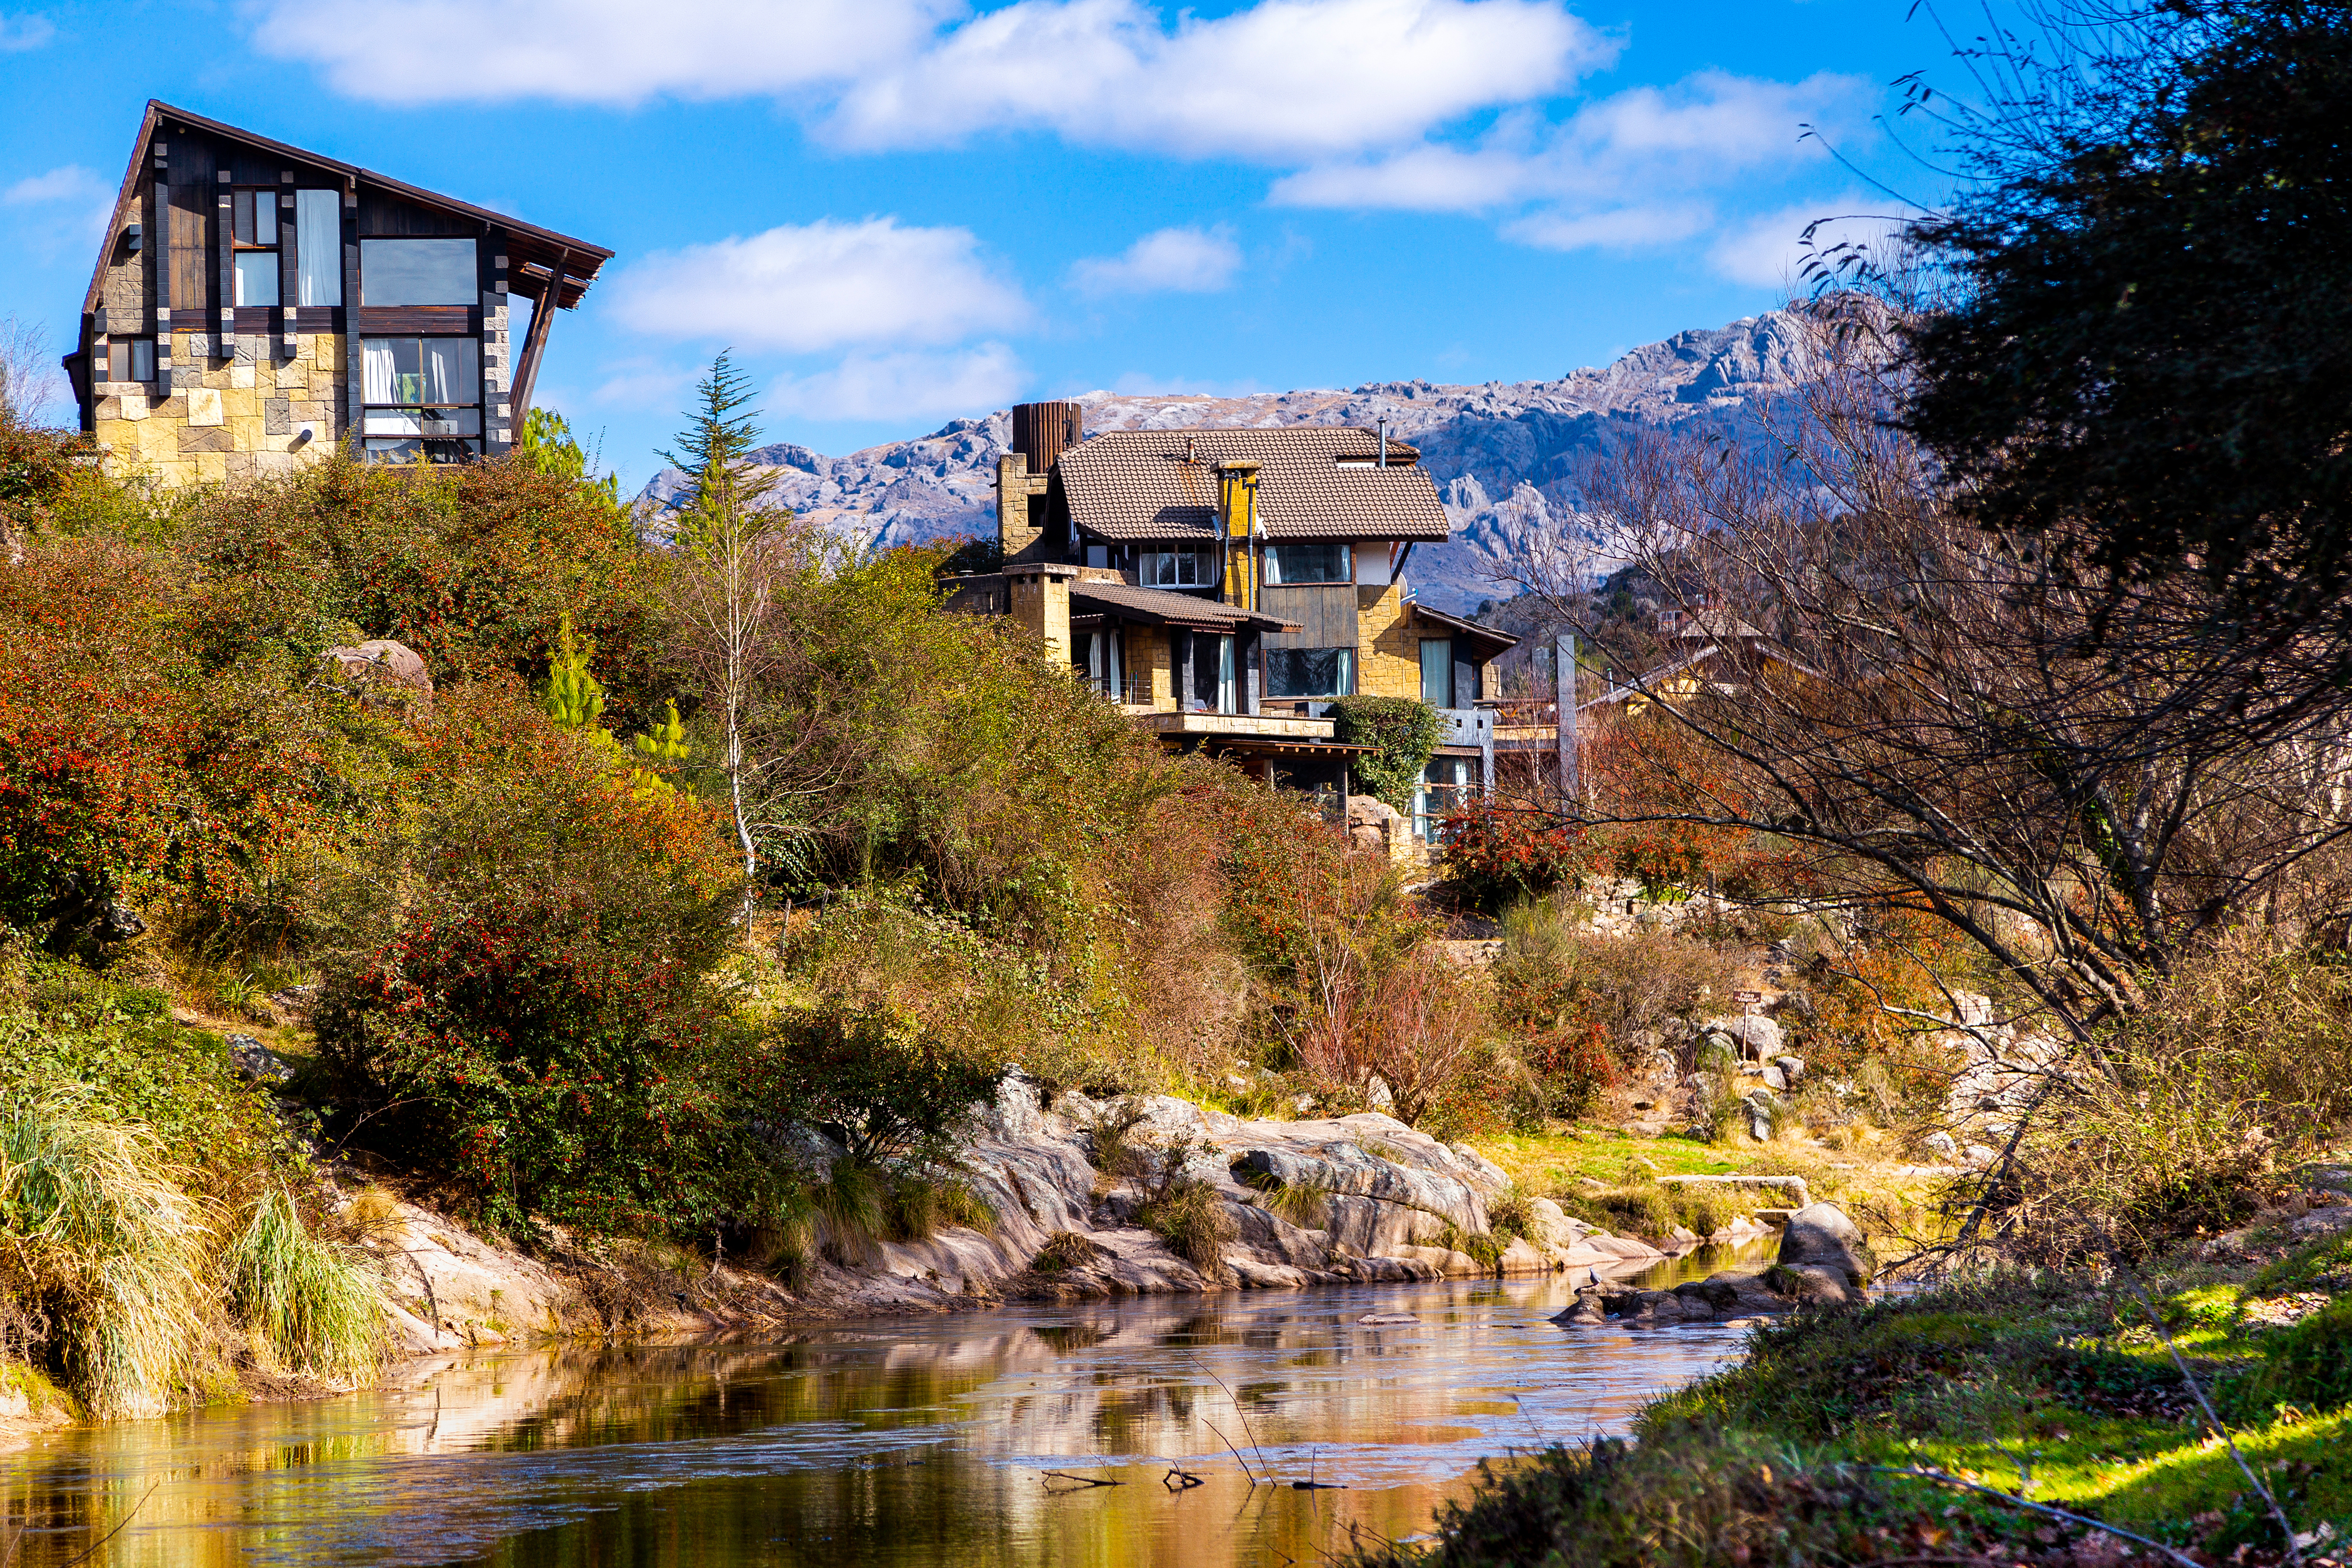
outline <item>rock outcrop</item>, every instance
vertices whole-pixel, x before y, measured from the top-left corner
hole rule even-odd
[[[1787,1215],[1777,1263],[1764,1270],[1729,1270],[1665,1289],[1644,1289],[1619,1280],[1597,1279],[1578,1289],[1575,1303],[1550,1320],[1563,1326],[1585,1326],[1617,1321],[1641,1327],[1686,1322],[1724,1322],[1790,1310],[1800,1307],[1835,1308],[1860,1303],[1870,1277],[1870,1254],[1861,1234],[1843,1210],[1831,1204],[1818,1202]]]
[[[1181,1158],[1185,1175],[1212,1191],[1231,1226],[1216,1266],[1205,1268],[1181,1256],[1141,1222],[1142,1193],[1108,1181],[1087,1156],[1091,1131],[1110,1108],[1073,1093],[1048,1110],[1029,1081],[1014,1074],[977,1114],[960,1154],[963,1177],[996,1215],[991,1231],[950,1226],[921,1241],[877,1243],[861,1266],[818,1258],[789,1289],[763,1275],[714,1265],[696,1278],[648,1278],[581,1256],[556,1264],[520,1256],[404,1202],[382,1220],[376,1250],[398,1303],[394,1340],[412,1354],[579,1333],[690,1337],[788,1319],[982,1307],[1016,1297],[1070,1299],[1426,1279],[1454,1274],[1573,1272],[1587,1284],[1649,1268],[1665,1256],[1644,1242],[1599,1233],[1542,1198],[1529,1201],[1531,1235],[1496,1241],[1486,1205],[1510,1184],[1507,1173],[1464,1145],[1448,1145],[1380,1112],[1297,1121],[1246,1120],[1163,1096],[1142,1101],[1130,1139]]]

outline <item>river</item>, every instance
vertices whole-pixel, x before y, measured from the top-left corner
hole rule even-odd
[[[416,1363],[388,1387],[325,1401],[234,1406],[55,1433],[0,1457],[0,1559],[15,1568],[60,1568],[121,1526],[88,1562],[122,1565],[486,1563],[524,1568],[765,1564],[950,1565],[1276,1564],[1323,1562],[1355,1540],[1424,1533],[1439,1504],[1468,1494],[1480,1460],[1625,1427],[1643,1400],[1736,1358],[1742,1331],[1721,1326],[1560,1329],[1546,1320],[1572,1298],[1557,1278],[1171,1298],[824,1325],[773,1344],[538,1350]],[[1370,1313],[1412,1315],[1411,1323],[1363,1324]]]

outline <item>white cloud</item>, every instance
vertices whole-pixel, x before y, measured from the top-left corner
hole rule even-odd
[[[1171,292],[1215,292],[1228,286],[1244,259],[1228,229],[1222,226],[1207,230],[1193,226],[1164,228],[1139,238],[1117,258],[1084,258],[1071,267],[1072,280],[1081,290],[1092,294]]]
[[[1667,89],[1637,88],[1587,105],[1560,125],[1542,125],[1525,114],[1507,116],[1477,144],[1467,149],[1425,143],[1378,160],[1313,166],[1276,182],[1270,198],[1280,205],[1474,212],[1529,201],[1557,202],[1562,219],[1573,220],[1631,207],[1654,208],[1678,194],[1733,185],[1760,172],[1790,171],[1821,160],[1818,143],[1799,142],[1800,124],[1855,121],[1871,89],[1866,79],[1822,73],[1790,84],[1708,70]],[[1619,232],[1604,223],[1595,233]]]
[[[110,204],[113,194],[94,172],[78,165],[64,165],[43,174],[20,179],[0,193],[0,203],[16,205],[58,203]]]
[[[859,148],[936,146],[991,130],[1046,129],[1077,142],[1190,155],[1228,154],[1290,160],[1338,156],[1408,141],[1465,113],[1541,96],[1614,58],[1618,45],[1570,14],[1560,0],[1263,0],[1212,20],[1185,15],[1171,26],[1145,0],[1021,0],[973,16],[965,0],[797,0],[762,5],[672,0],[655,16],[622,0],[261,0],[253,37],[263,52],[317,65],[340,92],[394,104],[530,98],[631,106],[659,95],[693,99],[786,95],[839,144]],[[446,47],[458,36],[469,41],[460,56]]]
[[[53,40],[57,33],[55,26],[45,16],[32,12],[16,17],[0,13],[0,52],[21,52],[39,48]]]
[[[26,209],[23,216],[11,218],[10,226],[16,238],[44,258],[99,242],[112,212],[116,191],[88,168],[66,164],[42,174],[24,177],[0,190],[0,206]]]
[[[600,369],[601,380],[588,395],[594,404],[636,409],[656,408],[678,410],[683,416],[689,391],[697,380],[697,374],[648,358],[626,358],[606,362]]]
[[[831,370],[803,377],[786,376],[775,384],[767,402],[772,412],[818,420],[879,420],[940,416],[1008,405],[1021,390],[1025,375],[1013,351],[1000,342],[986,342],[968,349],[945,352],[854,353]]]
[[[823,129],[842,145],[864,148],[933,145],[984,131],[1038,127],[1076,142],[1192,156],[1224,154],[1279,160],[1332,156],[1409,140],[1469,111],[1542,96],[1613,58],[1618,46],[1551,0],[1266,0],[1213,20],[1186,16],[1171,31],[1139,0],[1021,0],[955,27],[933,48],[893,71],[857,81]]]
[[[1723,231],[1710,248],[1709,260],[1718,273],[1736,282],[1759,286],[1800,287],[1804,280],[1801,272],[1808,258],[1841,246],[1875,247],[1887,239],[1905,219],[1885,210],[1885,202],[1851,192],[1842,195],[1794,205],[1749,218]]]
[[[262,52],[320,66],[335,89],[358,99],[400,104],[533,98],[630,106],[657,96],[705,99],[790,92],[885,68],[922,48],[940,24],[964,9],[958,0],[807,0],[749,5],[722,0],[667,0],[654,12],[628,0],[265,0],[257,16],[253,38]]]
[[[1503,237],[1538,247],[1564,250],[1589,248],[1631,250],[1676,243],[1704,230],[1713,219],[1713,209],[1705,202],[1622,206],[1609,210],[1571,215],[1549,211],[1534,213],[1502,226]]]
[[[983,262],[975,236],[961,227],[902,227],[893,216],[855,222],[826,219],[657,254],[625,268],[607,287],[611,307],[624,324],[648,334],[731,342],[742,347],[811,352],[857,344],[941,343],[1023,325],[1030,313],[1021,292]]]

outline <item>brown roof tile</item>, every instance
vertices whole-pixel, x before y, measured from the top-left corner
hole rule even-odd
[[[1267,537],[1276,541],[1365,539],[1444,541],[1450,530],[1436,490],[1415,449],[1391,439],[1388,468],[1340,466],[1339,458],[1376,459],[1380,447],[1376,433],[1349,426],[1297,426],[1285,427],[1100,432],[1063,453],[1055,466],[1075,524],[1098,537],[1116,540],[1174,540],[1216,536],[1217,462],[1253,459],[1260,466],[1259,510]],[[1189,441],[1197,460],[1184,461]]]

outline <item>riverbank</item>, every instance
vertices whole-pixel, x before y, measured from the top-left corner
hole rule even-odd
[[[2287,1561],[2289,1532],[2307,1564],[2342,1562],[2352,1525],[2352,1167],[2323,1162],[2297,1170],[2252,1221],[2129,1277],[1999,1272],[1841,1312],[1809,1312],[1754,1328],[1742,1363],[1650,1404],[1635,1424],[1640,1445],[1555,1449],[1533,1464],[1498,1473],[1427,1551],[1386,1551],[1366,1563],[1464,1568],[1539,1563],[1562,1542],[1591,1564],[1866,1563],[2080,1564],[2133,1560],[2244,1564]]]

